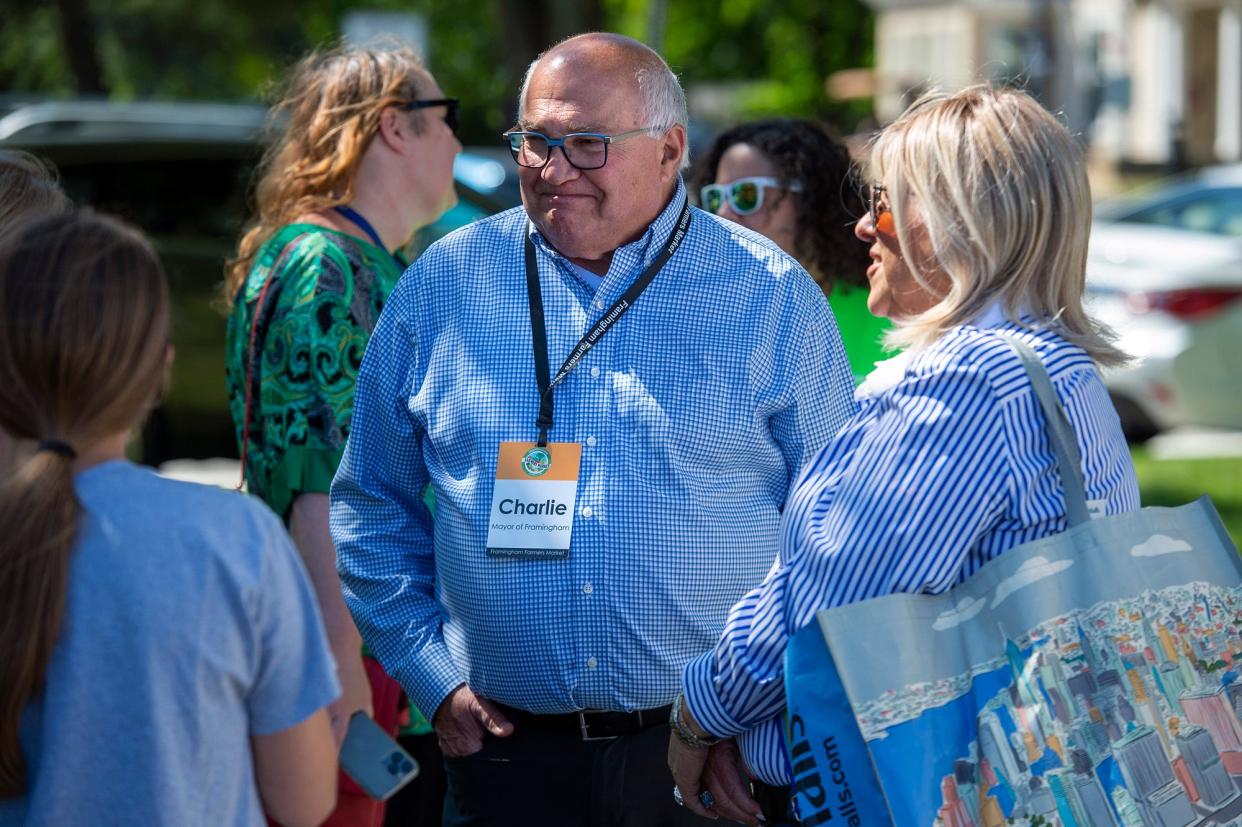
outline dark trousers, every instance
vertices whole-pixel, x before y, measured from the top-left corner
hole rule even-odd
[[[415,758],[420,768],[418,776],[387,801],[384,827],[440,827],[445,797],[445,776],[442,758],[435,733],[405,735],[398,738],[399,743]]]
[[[551,732],[519,724],[508,738],[487,737],[481,751],[465,758],[445,758],[448,785],[443,824],[447,827],[503,827],[531,825],[558,827],[698,827],[730,823],[703,819],[678,806],[672,797],[673,781],[667,767],[668,724],[661,724],[635,734],[608,740],[583,742],[578,735],[566,732]]]

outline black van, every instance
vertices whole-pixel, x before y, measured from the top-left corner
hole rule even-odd
[[[172,289],[176,356],[171,389],[143,432],[141,460],[156,467],[172,459],[238,456],[233,427],[228,411],[224,380],[225,317],[218,298],[225,260],[233,254],[246,214],[252,175],[260,156],[267,109],[257,105],[174,102],[69,101],[0,102],[0,146],[31,151],[57,166],[65,190],[76,203],[125,218],[146,230],[163,258]],[[454,169],[460,203],[437,223],[419,232],[413,254],[452,229],[519,203],[515,171],[508,153],[498,145],[496,150],[462,152]]]

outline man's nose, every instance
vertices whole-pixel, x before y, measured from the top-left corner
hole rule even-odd
[[[550,149],[550,155],[546,165],[541,169],[541,175],[546,182],[552,185],[560,185],[579,176],[581,172],[570,163],[564,147],[558,146]]]

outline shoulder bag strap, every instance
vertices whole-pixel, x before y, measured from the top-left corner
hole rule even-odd
[[[1046,426],[1056,458],[1062,484],[1069,525],[1074,526],[1087,522],[1089,518],[1084,485],[1081,472],[1081,461],[1073,429],[1053,388],[1046,369],[1033,349],[1011,334],[1002,332],[998,334],[1019,357],[1030,379],[1037,398],[1045,415]]]
[[[265,307],[265,299],[275,277],[294,248],[294,242],[307,233],[295,226],[286,226],[274,238],[282,243],[282,249],[270,268],[255,303],[249,334],[246,360],[245,379],[244,410],[240,451],[240,475],[237,490],[242,490],[246,481],[246,469],[252,412],[252,386],[254,379],[254,364],[256,360],[256,339],[260,318]],[[244,299],[245,283],[236,299],[240,301]]]

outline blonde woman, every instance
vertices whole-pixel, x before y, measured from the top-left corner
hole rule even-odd
[[[170,361],[168,292],[157,256],[138,232],[104,217],[74,214],[32,220],[0,244],[0,438],[14,458],[0,475],[0,825],[255,825],[265,810],[283,825],[317,825],[333,808],[336,755],[326,709],[340,689],[313,593],[300,560],[278,520],[257,503],[219,489],[168,480],[125,460],[125,444],[157,400]]]
[[[817,610],[896,592],[943,592],[1013,546],[1066,530],[1064,498],[1041,411],[1021,363],[998,333],[1012,333],[1039,353],[1077,436],[1087,494],[1103,514],[1137,509],[1138,490],[1130,455],[1097,367],[1125,360],[1081,306],[1092,204],[1080,150],[1062,125],[1024,92],[980,86],[952,94],[932,94],[918,101],[879,136],[871,151],[870,209],[855,231],[871,250],[869,309],[893,321],[890,341],[907,349],[895,360],[882,364],[859,389],[860,411],[803,470],[784,510],[779,558],[768,578],[732,609],[717,647],[690,662],[685,672],[669,756],[679,794],[689,807],[756,824],[758,811],[729,762],[735,747],[714,740],[740,736],[750,769],[770,783],[789,783],[789,770],[776,720],[783,710],[782,656],[790,635],[811,620]]]
[[[342,600],[328,524],[328,491],[350,429],[356,374],[368,339],[384,303],[406,265],[398,252],[418,228],[432,222],[456,202],[451,165],[461,147],[455,135],[458,101],[446,97],[410,50],[348,47],[306,57],[296,67],[275,113],[284,126],[262,162],[257,190],[258,216],[242,240],[226,282],[231,304],[227,344],[227,382],[248,487],[286,521],[314,581],[340,672],[344,695],[331,709],[334,733],[342,739],[352,713],[364,710],[389,730],[395,729],[399,689],[372,659],[362,659],[362,642]],[[384,809],[347,781],[332,825],[369,825],[381,822]]]

